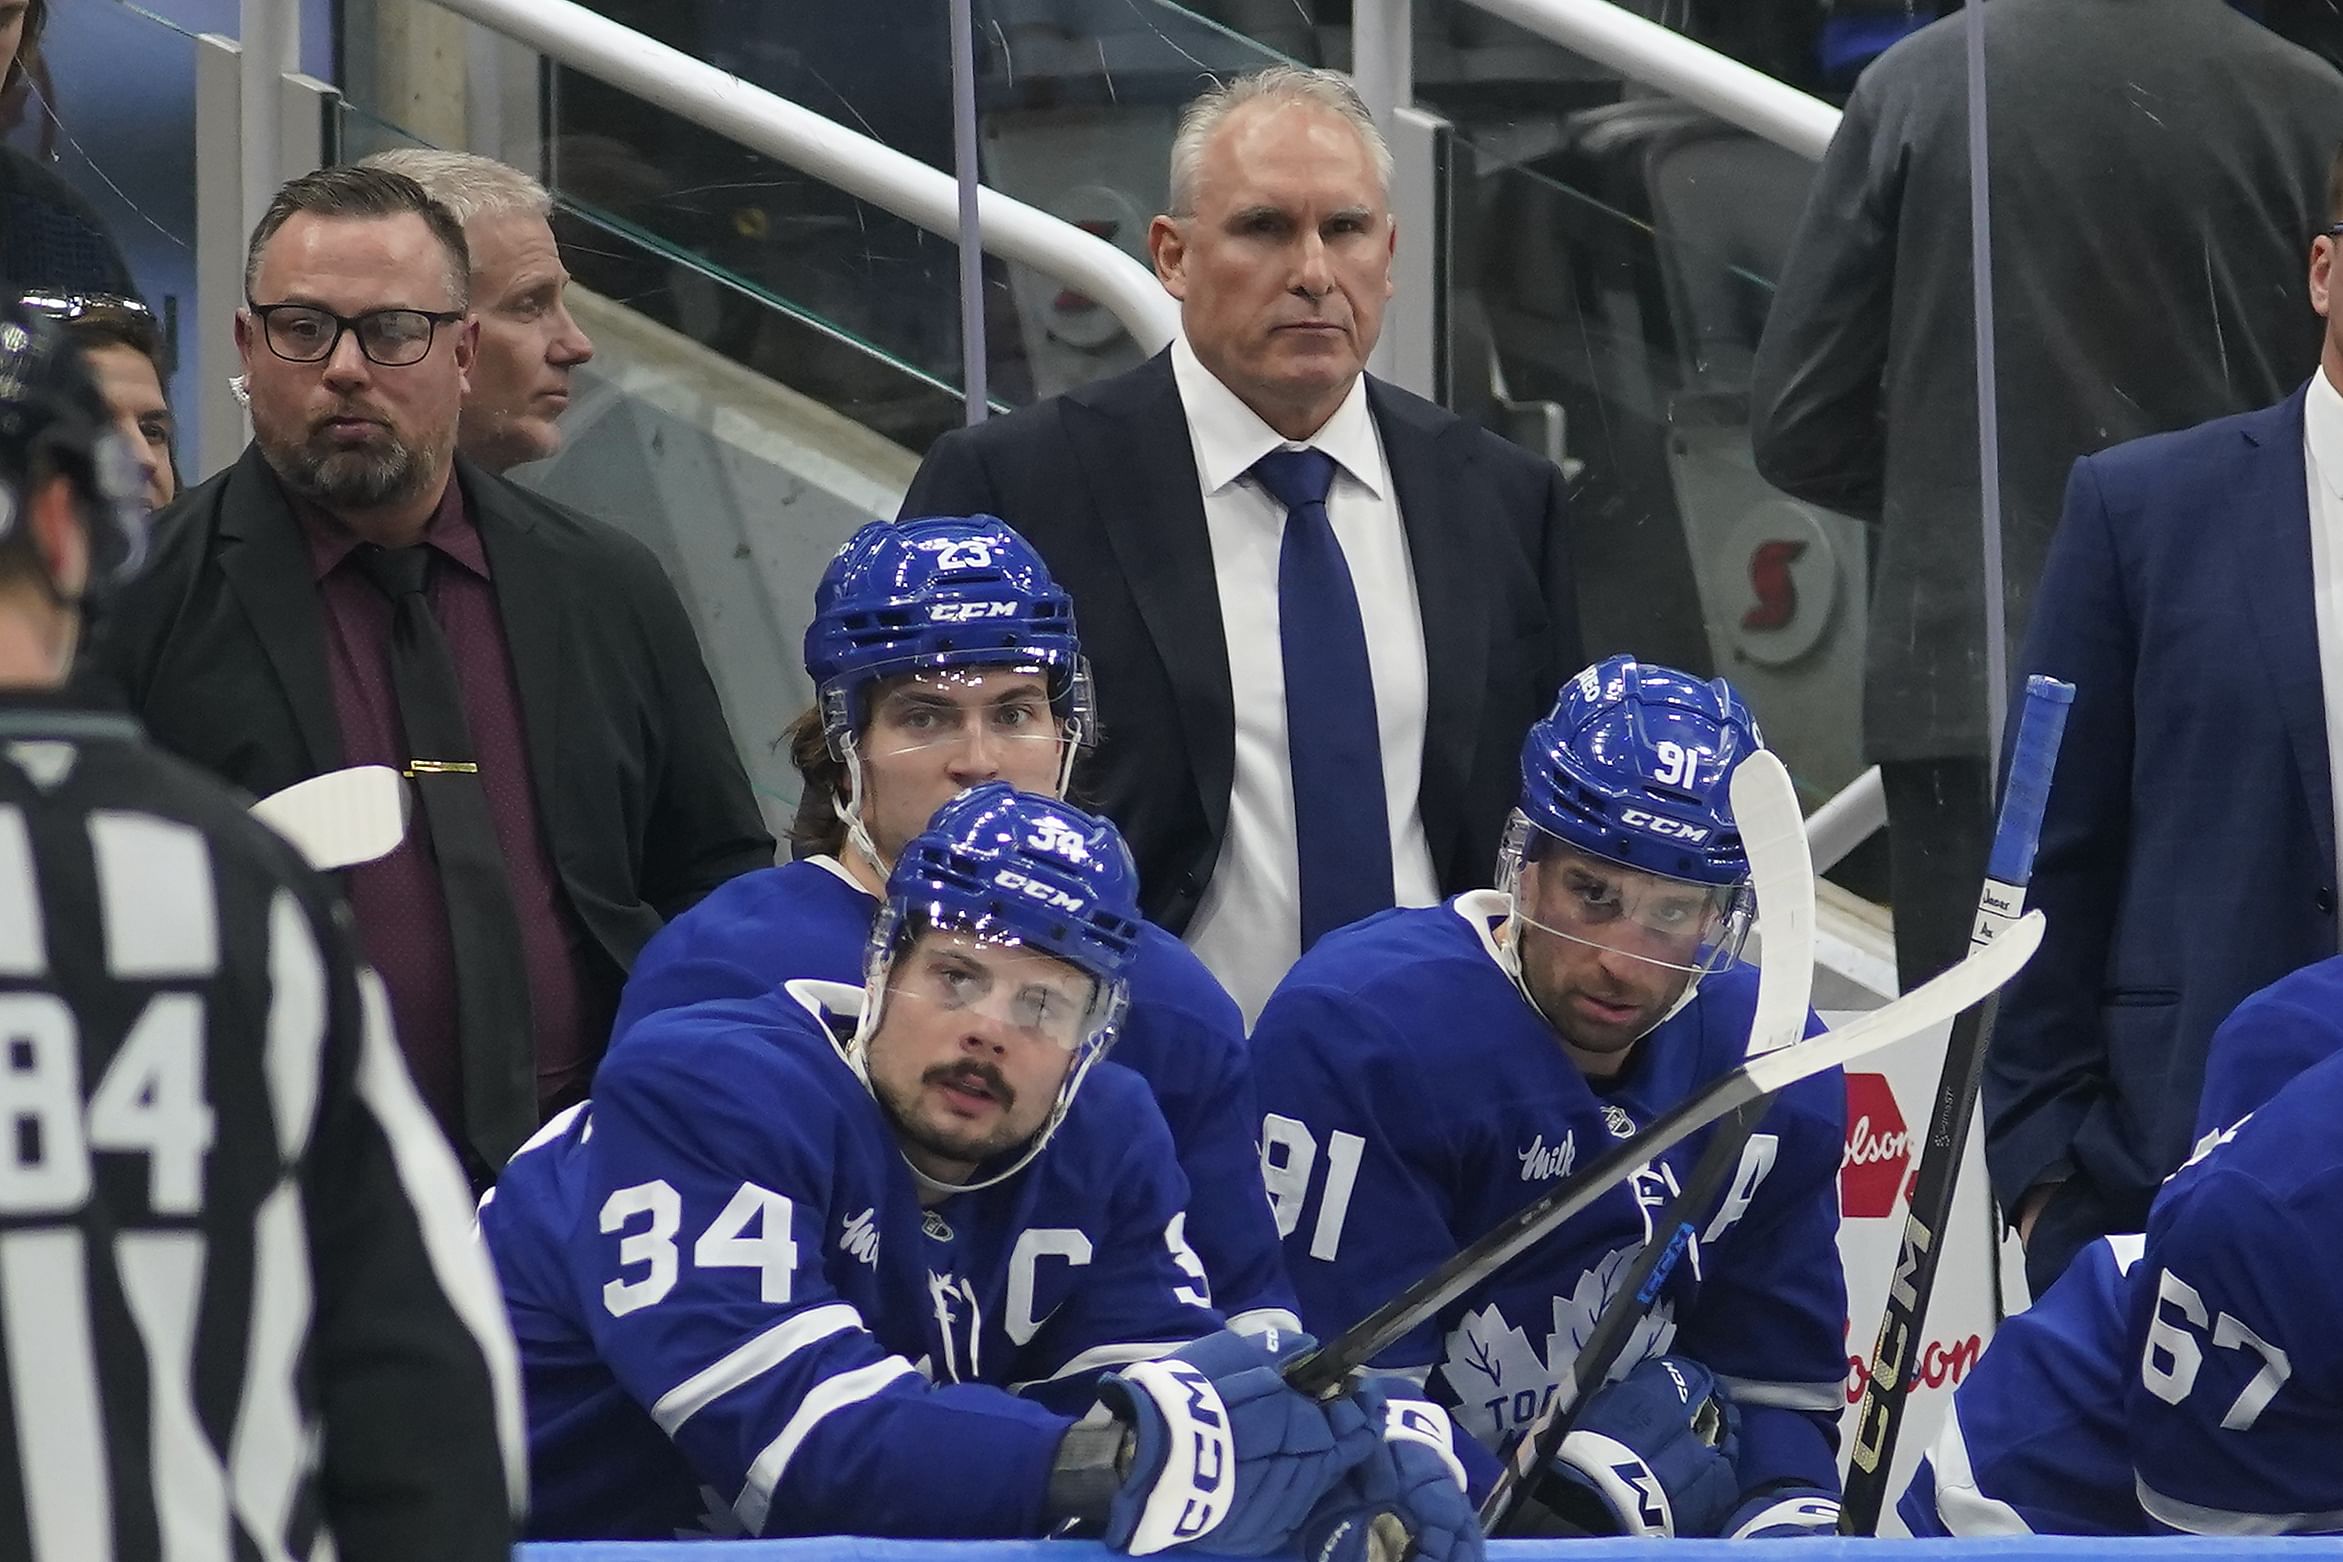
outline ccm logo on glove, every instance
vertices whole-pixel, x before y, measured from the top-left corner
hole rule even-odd
[[[1166,1469],[1154,1485],[1156,1493],[1175,1496],[1177,1512],[1163,1513],[1152,1502],[1130,1549],[1136,1555],[1194,1540],[1214,1530],[1227,1515],[1231,1501],[1234,1452],[1225,1405],[1212,1381],[1193,1365],[1175,1358],[1134,1364],[1123,1372],[1126,1378],[1145,1392],[1166,1421]]]

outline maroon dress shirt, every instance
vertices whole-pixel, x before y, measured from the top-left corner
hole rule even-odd
[[[426,597],[454,656],[477,762],[519,917],[532,1008],[539,1103],[547,1113],[583,1096],[615,1009],[613,983],[588,979],[602,965],[569,905],[542,831],[515,677],[482,539],[452,476],[422,539],[436,553]],[[364,945],[388,990],[399,1036],[420,1090],[445,1125],[462,1123],[452,938],[437,866],[415,833],[396,852],[350,871],[350,896]],[[346,764],[383,764],[403,771],[409,763],[391,673],[392,603],[349,559],[363,540],[310,504],[287,496],[303,530],[319,593],[332,693]]]

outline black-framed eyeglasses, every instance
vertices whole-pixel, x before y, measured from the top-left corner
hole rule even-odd
[[[248,301],[249,312],[261,321],[264,337],[273,354],[293,363],[313,363],[329,360],[345,333],[354,333],[365,357],[377,365],[389,367],[413,365],[429,354],[438,326],[462,321],[468,312],[386,308],[348,318],[315,306],[291,302],[262,305]]]

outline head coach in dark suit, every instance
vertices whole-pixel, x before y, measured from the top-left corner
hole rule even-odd
[[[415,777],[417,826],[399,852],[352,872],[348,888],[366,948],[384,979],[410,1066],[477,1179],[491,1174],[548,1112],[584,1094],[628,966],[649,935],[724,879],[770,862],[772,850],[684,610],[655,559],[628,537],[531,496],[453,452],[476,336],[462,228],[408,177],[375,168],[330,168],[288,182],[254,230],[237,326],[256,438],[239,461],[157,516],[158,556],[100,626],[92,659],[162,745],[260,794],[343,764],[387,763]]]
[[[1160,280],[1182,305],[1182,335],[1140,368],[938,441],[916,476],[902,513],[998,513],[1037,545],[1073,596],[1099,692],[1103,743],[1078,785],[1118,822],[1138,858],[1148,916],[1184,935],[1249,1014],[1318,934],[1392,904],[1421,904],[1489,882],[1523,733],[1582,659],[1565,549],[1563,479],[1554,466],[1364,372],[1391,289],[1390,153],[1344,77],[1280,66],[1210,90],[1184,111],[1171,156],[1170,213],[1154,219],[1149,240]]]

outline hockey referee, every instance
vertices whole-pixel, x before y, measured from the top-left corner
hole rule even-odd
[[[130,719],[79,706],[62,689],[89,606],[143,551],[135,469],[88,374],[54,326],[0,302],[0,1384],[0,1558],[439,1562],[506,1557],[523,1493],[522,1434],[511,1343],[456,1166],[406,1077],[377,980],[363,967],[333,893],[219,784],[148,747]]]

